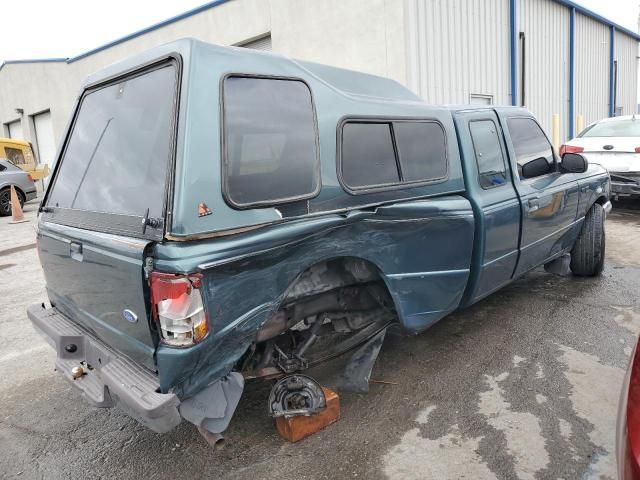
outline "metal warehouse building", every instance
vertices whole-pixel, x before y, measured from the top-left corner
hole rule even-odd
[[[27,139],[33,143],[40,163],[52,163],[82,79],[90,73],[127,56],[181,37],[195,37],[209,42],[269,50],[293,57],[390,77],[407,86],[431,103],[476,103],[524,105],[534,112],[551,137],[552,117],[558,114],[562,141],[576,133],[576,118],[584,118],[584,124],[608,116],[634,113],[637,107],[638,35],[568,0],[218,0],[72,58],[5,61],[0,67],[0,120],[5,136]]]

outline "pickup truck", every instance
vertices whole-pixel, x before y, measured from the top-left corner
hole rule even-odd
[[[56,350],[56,367],[95,407],[117,406],[156,432],[166,432],[185,419],[207,434],[225,431],[248,379],[299,376],[279,393],[299,388],[294,401],[280,406],[304,411],[315,400],[300,371],[371,343],[392,326],[411,334],[423,331],[454,310],[472,304],[543,264],[556,273],[597,276],[604,266],[604,223],[609,204],[610,179],[606,171],[575,153],[558,158],[544,132],[530,112],[522,108],[482,106],[430,106],[394,80],[246,49],[217,46],[187,39],[156,48],[105,68],[86,80],[62,142],[51,181],[40,208],[37,244],[49,301],[27,309],[30,320]]]

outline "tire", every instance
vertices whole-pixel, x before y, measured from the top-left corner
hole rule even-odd
[[[7,216],[11,215],[10,194],[10,188],[5,188],[0,191],[0,216]]]
[[[602,206],[598,204],[594,204],[586,215],[581,231],[575,243],[571,252],[571,257],[570,268],[574,275],[581,276],[598,276],[603,272],[605,257],[605,234],[604,223],[605,215]]]
[[[0,192],[0,216],[7,216],[11,215],[10,191],[11,193],[10,187],[4,187]],[[16,193],[21,207],[25,206],[24,205],[25,197],[20,191],[16,189]]]

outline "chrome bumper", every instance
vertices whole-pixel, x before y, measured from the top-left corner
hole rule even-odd
[[[56,351],[56,369],[79,390],[90,403],[97,407],[112,407],[116,404],[132,417],[142,424],[159,433],[167,432],[182,422],[178,408],[180,401],[176,395],[158,393],[159,383],[156,375],[112,349],[54,308],[45,308],[40,303],[27,308],[28,316],[34,327]],[[83,373],[79,377],[77,368],[82,368]],[[76,374],[75,379],[73,372],[75,368]]]

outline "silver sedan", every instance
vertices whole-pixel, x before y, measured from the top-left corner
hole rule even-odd
[[[624,197],[640,197],[640,115],[606,118],[596,122],[588,126],[575,138],[560,147],[560,156],[564,153],[579,153],[584,155],[590,163],[600,164],[609,171],[611,178],[611,193],[613,198]]]
[[[35,183],[29,174],[5,159],[0,159],[0,216],[7,216],[11,214],[10,195],[10,188],[12,184],[15,187],[17,195],[21,205],[28,201],[34,199],[37,195]]]

